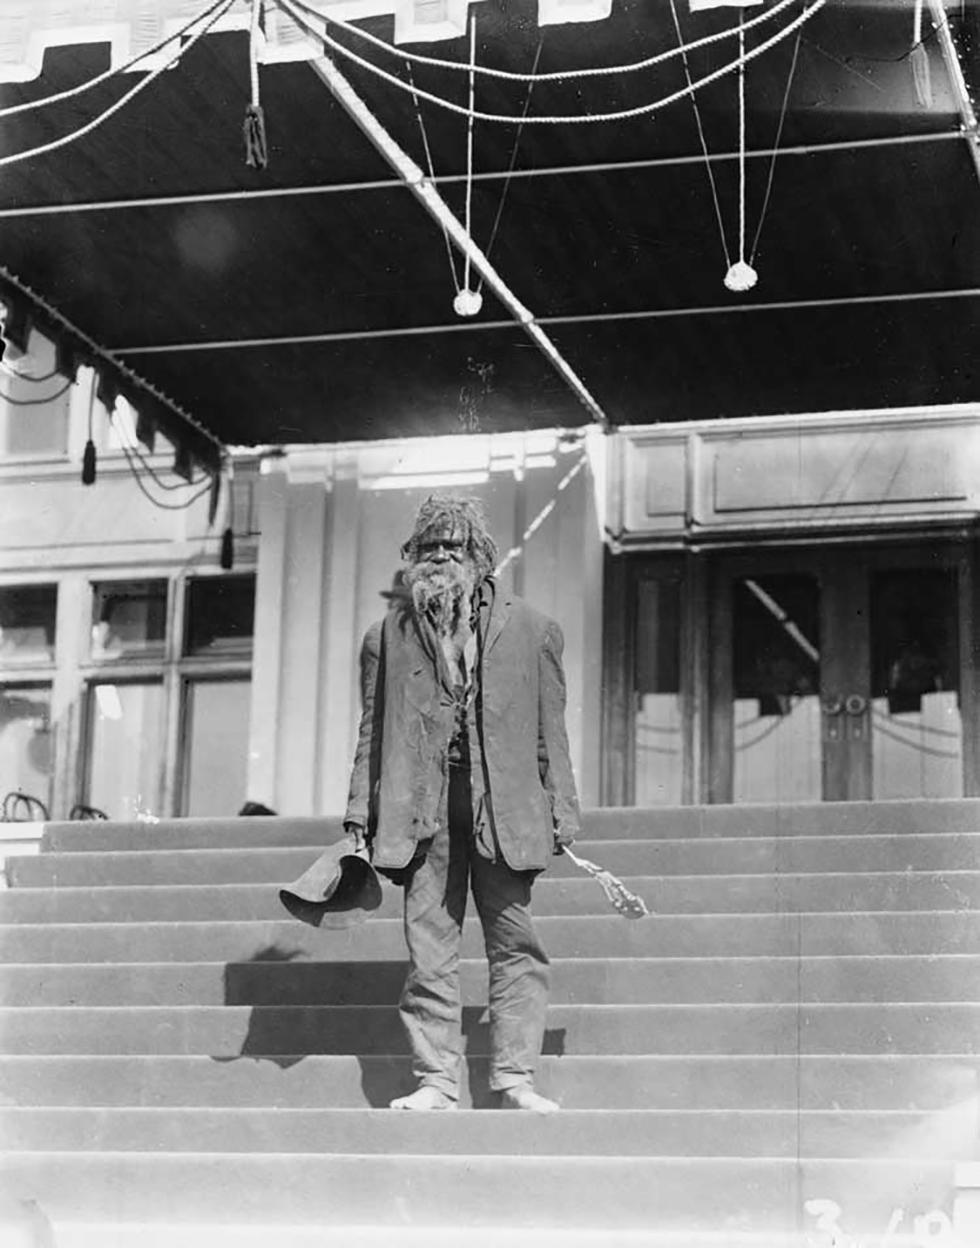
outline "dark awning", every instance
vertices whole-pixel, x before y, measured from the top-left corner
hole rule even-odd
[[[587,125],[523,126],[475,125],[472,233],[492,262],[614,424],[980,399],[980,180],[927,4],[923,31],[931,82],[931,105],[916,88],[911,61],[913,8],[880,0],[831,0],[805,26],[747,66],[746,87],[748,149],[746,235],[760,278],[754,290],[733,295],[723,285],[727,264],[691,102],[683,99],[650,117]],[[579,425],[593,418],[508,309],[485,287],[479,317],[463,321],[453,312],[454,285],[442,232],[305,61],[262,66],[260,80],[270,153],[266,170],[245,166],[241,123],[250,92],[247,31],[209,34],[124,108],[78,142],[0,170],[0,264],[226,444],[316,442],[412,434]],[[615,0],[611,18],[584,24],[538,27],[535,5],[487,0],[475,5],[479,63],[521,71],[546,71],[629,62],[676,45],[670,4],[663,0]],[[337,63],[400,146],[425,168],[423,129],[440,192],[459,217],[465,204],[466,124],[338,59]],[[685,86],[678,58],[647,71],[549,85],[479,80],[477,108],[517,116],[630,109]],[[697,95],[731,259],[738,239],[737,79],[729,74]],[[98,114],[139,80],[129,72],[64,103],[7,117],[0,132],[0,155],[45,144]],[[49,47],[39,79],[0,87],[0,107],[38,99],[93,77],[110,63],[105,43]],[[966,66],[975,65],[980,0],[970,0],[947,16]],[[467,76],[415,65],[415,85],[465,105]],[[678,10],[686,39],[731,26],[738,9],[691,15],[684,0]],[[727,63],[736,45],[729,39],[690,55],[694,79]],[[469,41],[459,38],[409,50],[466,61]],[[795,4],[746,36],[749,50],[802,11]],[[403,57],[356,44],[360,53],[405,79]],[[795,66],[776,160],[772,156],[793,59]],[[390,40],[391,17],[360,24]]]

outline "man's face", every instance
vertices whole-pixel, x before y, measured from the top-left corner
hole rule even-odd
[[[468,552],[465,535],[451,524],[432,525],[417,541],[415,561],[408,570],[407,577],[417,611],[431,610],[447,621],[452,617],[459,603],[469,598],[473,591],[476,579],[476,564]]]
[[[427,564],[435,569],[446,564],[462,564],[468,561],[465,538],[459,530],[446,524],[432,527],[422,536],[417,545],[417,564]]]

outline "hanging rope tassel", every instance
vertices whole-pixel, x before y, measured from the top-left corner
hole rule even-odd
[[[929,57],[922,40],[922,26],[923,0],[916,0],[914,12],[913,39],[910,57],[914,88],[917,101],[922,108],[931,108],[933,101],[931,82],[931,73]]]
[[[475,16],[470,16],[470,61],[467,134],[467,167],[465,213],[465,231],[472,240],[473,137],[474,123],[476,45]],[[478,314],[482,307],[482,296],[479,290],[471,288],[471,258],[468,251],[464,258],[464,274],[462,286],[453,302],[454,311],[462,318],[472,317]]]
[[[267,167],[268,157],[264,114],[260,101],[258,54],[258,47],[263,25],[263,0],[253,0],[249,50],[251,93],[251,102],[246,108],[243,126],[246,164],[250,167],[263,169]]]
[[[724,280],[725,287],[732,292],[739,293],[752,289],[758,281],[758,272],[745,260],[746,216],[746,129],[745,106],[745,47],[744,12],[740,11],[739,52],[738,86],[739,96],[739,260],[729,268]]]

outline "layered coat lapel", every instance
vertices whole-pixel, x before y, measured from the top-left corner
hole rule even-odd
[[[488,655],[497,641],[510,616],[510,597],[499,596],[493,595],[489,621],[483,645],[483,654],[484,658]]]

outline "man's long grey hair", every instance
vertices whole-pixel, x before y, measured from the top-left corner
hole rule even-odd
[[[446,528],[458,533],[465,541],[465,552],[475,565],[478,583],[493,572],[498,559],[498,549],[489,531],[483,506],[480,500],[474,498],[435,494],[428,497],[420,506],[417,512],[412,533],[401,549],[402,557],[412,564],[417,561],[419,547],[430,532],[436,529]]]
[[[454,635],[461,626],[465,627],[471,598],[475,589],[495,568],[498,549],[489,533],[481,505],[476,499],[439,495],[432,495],[422,504],[418,511],[412,535],[402,547],[402,556],[410,563],[404,574],[404,581],[417,615],[429,615],[441,635]],[[434,565],[419,561],[421,549],[428,535],[438,531],[454,532],[463,542],[464,561]]]

